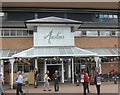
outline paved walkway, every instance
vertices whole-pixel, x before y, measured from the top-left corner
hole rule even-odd
[[[59,93],[83,93],[83,91],[82,84],[79,85],[81,86],[76,86],[75,84],[69,83],[70,84],[66,83],[64,84],[60,84],[60,89]],[[41,85],[37,88],[34,88],[33,85],[29,85],[29,87],[27,87],[23,86],[23,90],[28,92],[29,93],[54,93],[54,91],[53,84],[50,85],[51,89],[51,91],[43,91],[43,84],[39,84]],[[118,86],[118,84],[113,84],[112,82],[110,83],[102,83],[101,89],[101,93],[118,93],[118,88],[120,90]],[[92,93],[96,93],[96,89],[95,85],[90,85],[90,92]],[[17,91],[15,89],[11,90],[12,89],[9,89],[5,90],[5,93],[14,93]]]

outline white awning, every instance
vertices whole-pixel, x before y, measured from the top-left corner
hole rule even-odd
[[[24,50],[25,49],[0,49],[0,59],[7,59],[12,58],[12,55],[16,54]]]
[[[120,48],[86,48],[84,49],[92,52],[93,52],[97,54],[97,56],[102,56],[100,57],[105,56],[120,56]]]
[[[13,57],[29,58],[40,57],[51,57],[60,56],[58,57],[65,56],[77,56],[81,57],[92,56],[97,56],[97,54],[86,50],[85,49],[81,49],[76,47],[34,47],[32,48],[31,48],[27,50],[23,51],[12,56]]]

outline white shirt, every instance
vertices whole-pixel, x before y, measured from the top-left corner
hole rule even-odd
[[[16,83],[21,83],[22,85],[23,81],[23,76],[21,75],[20,74],[17,78]]]

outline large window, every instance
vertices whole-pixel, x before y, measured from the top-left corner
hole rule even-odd
[[[33,31],[31,30],[4,30],[0,31],[0,36],[3,37],[32,37],[33,35]]]
[[[95,16],[97,17],[95,18],[106,19],[117,19],[119,17],[115,14],[99,14]]]
[[[98,36],[98,31],[87,31],[87,36]]]
[[[75,31],[74,35],[77,36],[85,36],[92,37],[96,36],[97,37],[98,36],[103,37],[107,37],[116,36],[114,37],[120,36],[120,32],[119,32],[116,30],[81,30],[79,31]]]

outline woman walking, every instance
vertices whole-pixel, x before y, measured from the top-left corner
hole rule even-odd
[[[47,75],[50,73],[47,72],[44,77],[44,90],[42,91],[46,91],[47,88],[49,92],[50,91],[51,91],[49,84],[49,80],[51,80],[49,76]]]

